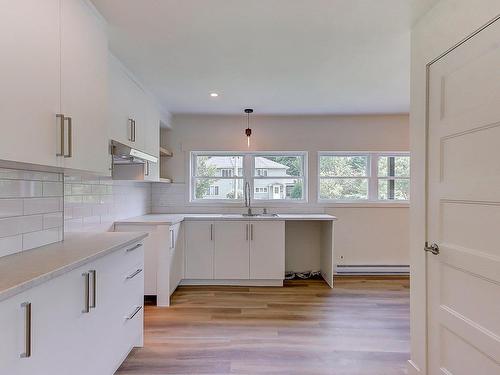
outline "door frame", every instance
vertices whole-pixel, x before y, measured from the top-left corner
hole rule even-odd
[[[429,241],[428,236],[428,219],[429,189],[428,185],[429,179],[429,160],[428,156],[429,150],[429,135],[430,117],[429,113],[430,97],[430,70],[433,64],[434,64],[473,38],[493,24],[500,20],[500,14],[499,14],[448,49],[430,61],[426,64],[425,103],[425,167],[424,214],[425,220],[424,231],[425,245],[427,245]],[[428,313],[429,308],[428,303],[428,270],[427,253],[423,251],[425,267],[425,281],[424,296],[425,310],[426,314],[423,318],[425,321],[425,334],[424,332],[425,342],[422,344],[425,345],[425,366],[424,375],[429,371],[429,357],[428,353],[429,349],[429,336],[428,332],[429,328]]]

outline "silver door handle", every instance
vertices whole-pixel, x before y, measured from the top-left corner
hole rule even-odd
[[[130,320],[134,318],[137,313],[142,309],[142,306],[137,306],[134,311],[130,316],[126,317],[126,320]]]
[[[132,247],[127,249],[126,251],[129,252],[133,251],[141,247],[142,246],[144,245],[141,243],[138,244]]]
[[[438,245],[434,243],[429,246],[429,245],[426,241],[425,247],[424,245],[424,250],[433,254],[434,255],[439,255],[440,251],[440,250]]]
[[[67,137],[68,143],[68,151],[67,155],[65,152],[64,156],[65,158],[69,158],[73,156],[72,149],[72,125],[72,118],[70,117],[65,117],[64,119],[68,121],[68,133]]]
[[[92,302],[89,307],[92,308],[96,308],[96,283],[97,285],[96,278],[96,270],[90,270],[88,275],[92,275]]]
[[[20,354],[21,359],[22,358],[27,358],[31,356],[31,342],[32,320],[32,316],[31,303],[29,302],[25,302],[21,304],[21,307],[25,309],[25,352]]]
[[[144,270],[140,269],[137,269],[137,270],[133,272],[133,273],[126,277],[126,280],[129,280],[133,278]]]
[[[56,118],[59,120],[60,134],[60,143],[59,145],[60,151],[56,153],[56,156],[64,156],[65,142],[64,143],[65,133],[65,116],[62,114],[56,114]]]
[[[82,277],[83,276],[85,280],[84,297],[84,308],[81,313],[89,313],[90,311],[90,305],[89,301],[90,297],[90,276],[88,272],[82,273]]]

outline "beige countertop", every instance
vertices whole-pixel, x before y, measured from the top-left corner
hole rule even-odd
[[[276,216],[254,216],[250,217],[239,214],[148,214],[114,222],[117,224],[140,224],[163,225],[172,225],[184,221],[211,220],[270,220],[287,221],[291,220],[300,221],[334,221],[338,219],[334,216],[326,214],[279,214]]]
[[[64,241],[11,255],[0,258],[0,301],[75,269],[84,264],[106,255],[121,248],[138,242],[146,237],[147,233],[125,232],[105,232],[103,233],[75,233],[67,234]]]

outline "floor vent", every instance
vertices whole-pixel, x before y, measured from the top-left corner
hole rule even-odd
[[[336,274],[341,275],[409,275],[410,270],[408,265],[336,265]]]

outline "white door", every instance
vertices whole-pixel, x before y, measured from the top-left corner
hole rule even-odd
[[[251,242],[250,251],[250,279],[270,279],[283,280],[285,276],[285,221],[252,221],[250,229],[250,238]]]
[[[108,148],[108,132],[107,128],[108,118],[108,48],[105,24],[84,0],[63,0],[61,7],[61,112],[72,120],[72,135],[68,141],[72,145],[71,156],[65,157],[64,166],[68,168],[86,170],[106,175],[110,174],[111,161]],[[70,151],[66,149],[68,156]]]
[[[214,229],[214,223],[206,221],[185,222],[185,279],[214,279],[214,240],[215,236]]]
[[[249,251],[250,229],[248,221],[220,221],[215,224],[215,260],[214,269],[215,279],[237,279],[242,280],[249,278]]]
[[[428,178],[428,200],[427,235],[429,242],[439,246],[439,255],[427,252],[428,270],[428,298],[429,374],[434,375],[440,374],[467,375],[500,375],[500,115],[500,20],[493,24],[430,66],[429,89]]]
[[[60,0],[18,0],[14,1],[0,0],[0,47],[1,51],[0,66],[0,111],[2,118],[0,141],[0,159],[17,161],[52,166],[57,166],[62,160],[56,156],[60,142],[58,143],[56,114],[60,111],[60,61],[59,12]]]

